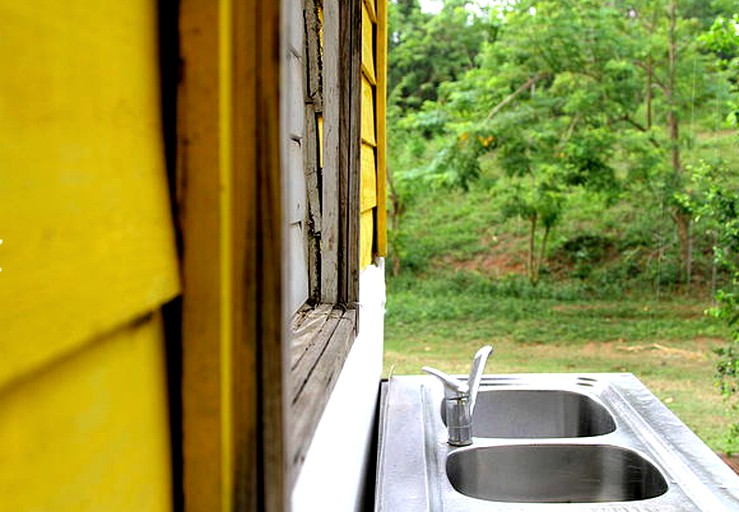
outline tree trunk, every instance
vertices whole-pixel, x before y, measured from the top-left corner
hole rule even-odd
[[[675,210],[671,216],[675,224],[677,229],[680,248],[681,271],[687,287],[689,288],[691,279],[690,270],[690,262],[692,258],[691,230],[691,217],[688,213],[681,210]]]
[[[527,266],[528,278],[532,285],[536,285],[537,281],[535,277],[535,238],[538,216],[534,214],[529,217],[530,228],[529,237],[529,244],[527,258]]]
[[[652,125],[652,106],[653,94],[652,90],[653,70],[653,63],[652,58],[650,55],[647,60],[646,69],[647,74],[646,93],[646,124],[647,130],[651,129]]]
[[[689,219],[688,226],[687,254],[686,267],[686,283],[687,291],[690,292],[692,285],[693,252],[693,226],[692,219]]]
[[[400,272],[400,267],[401,261],[398,253],[399,249],[395,240],[399,233],[402,217],[405,209],[401,199],[395,187],[393,177],[390,166],[387,166],[386,171],[387,182],[389,187],[390,210],[389,211],[389,223],[393,232],[393,236],[391,240],[392,250],[388,252],[391,254],[392,262],[392,275],[397,277]]]
[[[718,232],[716,229],[713,233],[713,240],[712,245],[714,253],[713,252],[711,271],[711,296],[714,306],[716,302],[717,284],[717,266],[718,266],[716,253],[718,245]]]
[[[535,263],[534,280],[533,278],[532,284],[537,285],[540,279],[540,273],[542,264],[545,258],[547,244],[549,235],[551,230],[551,226],[545,224],[544,231],[542,239],[539,250],[539,253]]]
[[[670,0],[669,8],[668,63],[668,78],[665,92],[668,108],[668,127],[670,142],[671,161],[673,184],[677,187],[681,186],[683,179],[683,170],[681,162],[679,135],[679,119],[677,110],[676,89],[677,62],[678,56],[676,27],[677,21],[676,0]],[[680,247],[681,274],[689,289],[691,279],[690,262],[692,258],[692,246],[690,238],[690,229],[691,217],[679,206],[674,206],[672,216],[677,228]]]
[[[669,57],[668,68],[668,83],[665,92],[668,105],[668,125],[671,147],[671,160],[673,171],[677,179],[682,175],[682,169],[680,160],[679,139],[679,123],[675,98],[676,86],[677,61],[678,55],[677,51],[676,28],[677,15],[676,12],[676,0],[671,0],[669,11],[670,20],[669,35],[669,49],[668,53]]]

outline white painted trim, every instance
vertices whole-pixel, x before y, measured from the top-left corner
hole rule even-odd
[[[365,487],[367,466],[375,454],[370,445],[375,419],[375,412],[382,370],[385,298],[384,261],[379,259],[379,266],[371,265],[360,273],[360,330],[349,354],[318,426],[292,494],[292,512],[348,512],[361,510]]]

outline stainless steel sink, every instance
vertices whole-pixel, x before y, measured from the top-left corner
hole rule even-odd
[[[566,438],[604,435],[615,431],[616,425],[612,416],[605,407],[587,395],[573,391],[562,390],[492,389],[479,392],[473,416],[473,435],[478,437],[534,439],[539,438]],[[445,424],[445,409],[441,406],[442,418]]]
[[[642,500],[658,497],[667,491],[668,485],[661,473],[653,464],[632,450],[610,445],[553,444],[549,445],[514,445],[474,448],[455,451],[449,454],[446,464],[447,475],[453,487],[462,494],[479,499],[503,502],[530,503],[586,503]]]
[[[473,427],[472,446],[450,447],[448,432],[438,408],[444,397],[443,385],[432,376],[398,376],[383,385],[380,419],[375,510],[386,512],[454,512],[529,512],[576,511],[580,512],[633,511],[708,512],[739,511],[739,478],[632,374],[522,374],[483,376],[472,419]]]

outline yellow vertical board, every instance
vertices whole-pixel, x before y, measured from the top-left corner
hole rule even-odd
[[[156,3],[145,0],[114,2],[40,0],[30,3],[0,0],[3,26],[0,48],[3,73],[0,77],[0,235],[0,326],[0,388],[41,367],[164,303],[179,292],[178,267],[164,161],[161,120]]]
[[[319,32],[318,32],[320,47],[323,48],[324,40],[324,33],[323,29],[324,21],[324,17],[323,6],[321,2],[317,7],[318,14],[318,18],[320,23]]]
[[[376,219],[377,245],[376,250],[380,256],[385,256],[387,252],[386,167],[386,102],[387,56],[387,4],[385,0],[380,0],[376,5],[377,20],[376,41],[376,75],[377,79],[376,96],[377,180],[377,188],[378,202]],[[374,4],[375,0],[369,0]]]
[[[377,206],[377,193],[376,174],[375,151],[373,147],[366,144],[361,144],[361,184],[362,182],[361,192],[360,211],[364,212]]]
[[[323,134],[324,124],[322,115],[318,115],[317,118],[318,145],[318,151],[319,167],[323,168],[324,163],[323,154],[324,156],[323,145]]]
[[[360,243],[362,249],[361,268],[370,263],[373,251],[382,257],[387,253],[386,216],[386,128],[385,124],[386,98],[387,7],[385,1],[365,0],[362,3],[362,75],[361,134],[363,143],[362,152],[362,198],[363,208],[373,200],[372,218],[362,211]],[[369,158],[364,145],[373,146],[372,157],[373,173],[371,177],[368,170]]]
[[[363,77],[362,82],[361,124],[361,137],[364,142],[372,145],[376,145],[375,126],[375,108],[373,87],[366,78]]]
[[[230,511],[235,510],[284,511],[287,479],[282,422],[281,360],[281,236],[271,236],[281,232],[279,105],[279,62],[270,50],[279,47],[280,2],[220,0],[216,2],[182,2],[180,14],[180,52],[188,68],[180,83],[178,109],[178,157],[185,186],[182,191],[184,244],[183,277],[186,292],[183,299],[183,366],[182,373],[184,490],[186,510]]]
[[[377,23],[377,11],[376,7],[375,0],[364,0],[364,5],[367,10],[370,17],[373,22],[373,23]],[[386,0],[381,0],[384,1],[388,1]]]
[[[142,324],[128,326],[45,369],[30,380],[19,383],[0,393],[0,447],[2,451],[0,470],[0,509],[11,511],[158,511],[171,511],[170,450],[162,316],[156,315]]]
[[[374,51],[375,47],[374,40],[374,25],[368,11],[367,5],[363,3],[362,14],[362,71],[373,85],[375,82],[375,64]]]

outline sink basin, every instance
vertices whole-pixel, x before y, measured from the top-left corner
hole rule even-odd
[[[582,503],[644,500],[657,497],[665,493],[668,487],[664,477],[654,465],[632,450],[610,445],[580,445],[554,444],[550,445],[508,445],[457,450],[449,454],[446,465],[448,478],[454,488],[462,494],[479,499],[503,502],[532,503]]]
[[[739,511],[739,477],[632,374],[612,374],[515,374],[482,376],[473,416],[473,438],[471,446],[459,447],[448,445],[449,433],[438,410],[446,390],[434,376],[394,376],[381,386],[375,512],[425,512],[448,511],[483,512],[569,511],[578,512],[708,512]]]
[[[539,438],[564,438],[598,436],[614,432],[616,428],[613,418],[605,407],[586,395],[572,391],[558,390],[495,389],[479,391],[473,417],[473,435],[477,437],[534,439]],[[445,423],[445,411],[442,406],[442,419]]]

